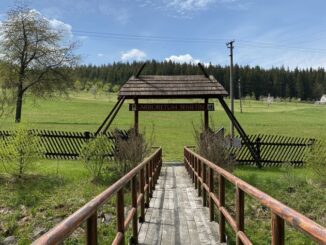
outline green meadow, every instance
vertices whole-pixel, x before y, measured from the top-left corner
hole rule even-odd
[[[91,183],[89,174],[81,162],[77,161],[53,160],[39,160],[34,165],[33,169],[21,180],[14,179],[3,171],[0,164],[0,241],[9,236],[14,236],[20,244],[28,244],[39,235],[38,231],[47,230],[103,190],[110,184],[110,179],[105,183]],[[235,104],[236,111],[235,115],[248,134],[275,134],[287,136],[315,138],[321,140],[326,140],[326,106],[303,103],[287,102],[275,102],[269,106],[266,102],[247,100],[243,102],[243,113],[239,113],[239,100]],[[69,131],[96,131],[116,101],[116,94],[94,96],[86,93],[72,94],[66,98],[60,97],[34,101],[27,97],[23,104],[22,124],[29,128]],[[266,168],[260,169],[242,166],[235,169],[234,173],[240,177],[324,226],[326,226],[326,188],[318,185],[312,179],[312,171],[306,167],[298,168]],[[183,157],[183,145],[195,145],[194,134],[194,129],[201,126],[203,113],[197,112],[140,112],[140,128],[148,137],[153,133],[155,137],[155,145],[163,147],[164,161],[181,161]],[[246,212],[250,215],[245,225],[251,239],[258,244],[270,244],[270,213],[249,197],[246,201]],[[126,101],[110,128],[130,129],[133,125],[133,112],[128,111],[128,104],[133,101]],[[229,130],[229,120],[216,99],[209,101],[215,104],[215,111],[210,113],[210,123],[216,129],[223,127]],[[286,231],[286,238],[289,244],[312,244],[309,239],[287,226]],[[101,241],[111,241],[114,228],[114,215],[107,230],[106,221],[100,222]],[[14,115],[6,115],[0,119],[0,130],[15,129]],[[73,235],[68,243],[77,244],[83,232],[82,228]],[[115,210],[110,203],[103,208],[112,214]],[[230,186],[230,208],[234,207],[231,200],[233,190]],[[229,240],[232,245],[232,232],[229,232]],[[195,100],[184,100],[181,102],[195,102]],[[162,102],[177,102],[171,99]]]

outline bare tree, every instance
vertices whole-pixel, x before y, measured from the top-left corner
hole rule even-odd
[[[51,27],[49,20],[36,11],[23,6],[20,6],[8,11],[6,20],[2,22],[0,33],[0,49],[2,64],[5,68],[5,75],[1,83],[2,91],[9,90],[14,91],[16,106],[16,112],[15,121],[20,123],[21,117],[23,95],[28,91],[34,95],[39,96],[46,96],[57,91],[64,92],[72,83],[68,72],[68,68],[76,64],[78,60],[77,56],[72,53],[76,45],[66,38],[64,30],[57,30]]]

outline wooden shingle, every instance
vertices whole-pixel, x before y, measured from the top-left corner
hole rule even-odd
[[[219,96],[227,96],[228,94],[222,85],[212,76],[207,77],[203,75],[185,75],[171,76],[145,75],[143,76],[135,77],[133,76],[122,86],[119,92],[119,97],[125,97],[126,99],[141,98],[211,98]]]

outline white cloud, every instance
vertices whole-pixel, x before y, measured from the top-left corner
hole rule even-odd
[[[97,56],[99,57],[103,57],[105,55],[102,53],[98,53]]]
[[[60,32],[65,36],[69,38],[73,38],[72,27],[70,24],[68,24],[56,19],[48,19],[51,28],[53,28],[55,30]]]
[[[146,53],[138,49],[132,49],[128,51],[122,53],[121,58],[121,60],[125,62],[126,61],[140,61],[146,59],[147,56]]]
[[[191,11],[197,9],[201,9],[205,8],[210,4],[215,3],[218,1],[216,0],[165,0],[166,4],[171,7],[176,8],[179,10],[184,11]]]
[[[30,12],[32,14],[38,15],[42,17],[49,22],[49,24],[52,29],[61,33],[67,38],[73,38],[72,27],[71,25],[64,22],[55,18],[51,19],[52,18],[48,18],[42,14],[42,13],[35,9],[31,9]]]
[[[171,61],[177,63],[189,63],[196,64],[200,62],[200,60],[196,59],[195,59],[189,54],[185,54],[183,55],[178,55],[180,56],[174,55],[173,55],[167,58],[165,58],[165,61]]]
[[[136,0],[139,4],[140,7],[155,7],[159,10],[164,10],[172,14],[171,16],[179,18],[187,18],[191,17],[196,12],[202,11],[216,6],[225,7],[232,9],[243,10],[247,9],[247,4],[246,4],[248,0],[244,1],[245,0]]]
[[[80,35],[82,36],[78,36],[78,39],[83,40],[85,40],[89,38],[89,37],[85,35]]]

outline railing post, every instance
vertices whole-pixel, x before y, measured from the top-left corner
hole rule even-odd
[[[218,175],[219,183],[219,189],[218,194],[220,203],[220,207],[224,207],[225,203],[225,182],[224,177],[220,174]],[[226,242],[225,231],[225,218],[220,209],[219,212],[219,226],[220,242]]]
[[[153,194],[152,190],[152,186],[153,180],[152,175],[151,162],[150,160],[147,164],[148,171],[149,185],[149,189],[148,187],[149,191],[149,197],[152,198],[152,192]]]
[[[145,182],[147,186],[146,193],[146,198],[145,207],[148,208],[149,206],[150,191],[149,178],[149,170],[148,163],[146,163],[145,168]]]
[[[196,173],[194,173],[195,189],[199,188],[198,187],[198,163],[197,158],[195,158],[192,154],[192,158],[194,163],[194,167],[195,171],[194,172]]]
[[[189,161],[192,167],[192,182],[195,183],[195,170],[196,172],[195,167],[195,163],[192,159],[192,158],[189,157]],[[189,153],[188,153],[189,155],[191,154]]]
[[[94,212],[87,220],[86,237],[86,244],[89,245],[96,245],[97,243],[97,212]]]
[[[197,180],[198,184],[198,196],[201,196],[201,189],[202,187],[200,179],[201,177],[201,169],[202,165],[200,164],[202,164],[200,160],[198,158],[197,160],[198,176]]]
[[[202,198],[203,202],[203,206],[207,206],[207,194],[204,184],[207,184],[207,180],[206,165],[203,161],[202,163],[202,178],[203,182],[202,187],[202,194],[203,192]]]
[[[212,168],[209,168],[209,208],[210,220],[211,222],[214,221],[214,203],[212,197],[210,195],[213,191],[214,193],[214,172]]]
[[[133,235],[132,240],[134,244],[137,244],[138,242],[138,230],[137,209],[138,211],[137,202],[137,175],[135,175],[132,179],[132,208],[134,208],[136,210],[134,215],[133,218],[132,225]]]
[[[156,179],[155,175],[156,176],[155,160],[154,159],[151,161],[152,169],[152,180],[153,178],[152,185],[152,191],[155,190]]]
[[[237,232],[242,231],[244,231],[244,193],[237,185],[236,188],[236,218]],[[236,241],[237,245],[241,245],[243,244],[241,240],[237,234]]]
[[[117,193],[117,202],[116,206],[117,220],[117,233],[121,233],[122,235],[122,241],[120,241],[119,245],[123,245],[124,243],[124,195],[123,188],[121,188]]]
[[[271,218],[272,224],[271,223],[272,229],[272,245],[284,245],[284,220],[278,216],[278,215],[272,212],[271,214]]]
[[[141,222],[141,223],[145,221],[145,194],[144,190],[145,180],[144,171],[143,167],[140,171],[140,192],[143,196],[142,200],[141,198],[140,209],[140,213],[139,222]]]

